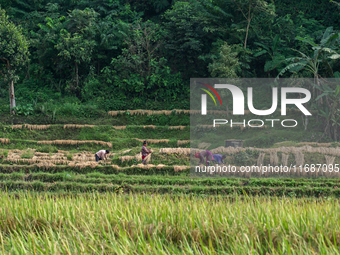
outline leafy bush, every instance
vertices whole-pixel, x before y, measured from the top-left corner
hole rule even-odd
[[[67,160],[72,161],[73,159],[73,154],[68,154],[66,155],[67,159]]]
[[[28,115],[33,114],[34,110],[33,105],[31,104],[26,104],[28,105],[24,105],[20,106],[21,105],[11,108],[19,115],[23,115],[27,116]]]
[[[73,116],[77,114],[79,105],[72,103],[66,103],[61,106],[60,106],[58,110],[60,114],[69,116]]]
[[[22,153],[21,158],[26,159],[31,159],[34,155],[34,151],[30,149],[26,150],[26,151]]]
[[[8,150],[4,150],[3,153],[4,157],[7,157],[8,155]]]
[[[247,150],[232,154],[232,155],[234,158],[235,163],[246,166],[247,165],[252,165],[252,164],[256,159],[258,157],[259,153],[257,150],[253,150],[247,149]]]
[[[38,150],[39,152],[48,153],[57,153],[58,151],[58,150],[55,146],[49,145],[42,145]]]

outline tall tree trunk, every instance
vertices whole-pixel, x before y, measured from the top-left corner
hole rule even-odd
[[[334,136],[334,141],[337,142],[337,125],[334,125],[334,132],[333,130]]]
[[[14,107],[16,107],[15,96],[14,89],[14,85],[12,80],[9,85],[9,91],[10,107],[10,113],[13,114],[15,113],[15,111],[11,109]]]
[[[79,81],[78,69],[78,65],[76,61],[75,63],[75,67],[76,75],[76,89],[78,89]]]
[[[248,22],[246,31],[246,35],[244,43],[244,48],[245,50],[247,45],[247,41],[249,30],[250,25],[252,18],[251,11],[251,7],[252,1],[250,1],[249,4],[248,16],[247,20]]]

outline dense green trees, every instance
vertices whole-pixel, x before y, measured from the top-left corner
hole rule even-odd
[[[18,73],[18,69],[25,64],[28,60],[28,42],[23,34],[21,29],[14,24],[8,20],[4,10],[0,9],[0,74],[3,78],[5,82],[9,84],[9,88],[10,110],[12,114],[16,106],[14,87],[14,83],[18,81],[19,78]]]
[[[312,88],[316,105],[326,107],[319,116],[328,123],[327,131],[334,139],[338,139],[337,126],[337,112],[332,113],[328,108],[335,107],[337,98],[331,98],[331,91],[335,92],[336,86],[325,90],[319,78],[336,77],[340,66],[338,57],[339,45],[340,12],[337,4],[319,0],[303,0],[296,2],[285,0],[181,0],[174,1],[166,0],[139,0],[135,1],[115,0],[92,1],[86,0],[75,1],[63,0],[58,2],[47,0],[0,0],[0,6],[5,10],[16,36],[14,44],[10,46],[5,43],[0,47],[14,47],[17,57],[10,69],[6,68],[6,62],[1,60],[0,99],[6,97],[3,84],[9,85],[8,76],[11,72],[13,82],[20,78],[16,88],[18,105],[33,104],[37,108],[55,110],[55,104],[61,100],[74,105],[83,104],[108,110],[115,110],[125,108],[184,108],[189,106],[189,78],[194,77],[278,77],[287,77],[294,76],[316,78],[316,86]],[[4,42],[6,35],[2,31],[0,38]],[[27,58],[29,52],[31,61],[24,65]],[[0,54],[6,54],[2,48]],[[25,68],[19,70],[19,64]]]

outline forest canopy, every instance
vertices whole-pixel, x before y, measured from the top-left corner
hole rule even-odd
[[[105,110],[136,109],[169,109],[189,107],[189,82],[192,77],[204,78],[209,77],[307,77],[320,79],[339,77],[339,33],[340,9],[339,4],[333,1],[315,0],[292,1],[288,0],[189,0],[185,1],[157,0],[121,0],[81,1],[67,0],[54,1],[46,0],[0,0],[2,23],[6,21],[17,36],[10,39],[3,28],[0,35],[0,77],[1,111],[8,112],[8,85],[14,83],[16,98],[16,111],[30,113],[35,108],[52,111],[57,103],[87,105]],[[319,99],[327,96],[328,107],[338,105],[337,97],[331,98],[335,94],[337,87],[319,90]],[[19,52],[14,59],[10,69],[4,55],[12,50],[11,45]],[[329,111],[326,119],[330,120],[338,113]]]

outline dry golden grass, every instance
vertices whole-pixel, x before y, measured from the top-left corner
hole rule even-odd
[[[122,156],[118,158],[120,159],[119,160],[123,161],[121,162],[128,161],[135,159],[135,156]]]
[[[58,149],[58,153],[69,154],[69,151],[59,150]]]
[[[159,151],[159,153],[164,154],[177,154],[190,155],[190,148],[161,148]]]
[[[299,151],[294,154],[295,158],[296,165],[299,166],[303,166],[304,164],[304,154],[300,151]]]
[[[172,129],[171,130],[173,129],[178,130],[184,130],[186,126],[169,126],[168,129]]]
[[[278,164],[278,158],[277,153],[276,151],[272,151],[271,153],[270,151],[270,164],[273,166],[277,166]]]
[[[12,128],[13,129],[22,129],[23,127],[23,125],[21,124],[17,125],[13,125]]]
[[[35,125],[25,124],[22,124],[18,125],[14,125],[13,124],[12,129],[22,129],[23,127],[28,129],[31,130],[45,130],[49,128],[51,126],[49,125]]]
[[[21,153],[9,153],[6,159],[8,161],[15,163],[28,163],[32,164],[45,162],[49,162],[53,164],[64,165],[65,165],[68,163],[67,158],[56,154],[52,155],[52,157],[51,157],[47,155],[41,155],[40,153],[35,153],[35,156],[31,157],[33,158],[21,158],[21,156],[23,153],[23,151],[19,152]],[[41,156],[36,156],[36,155],[37,154]]]
[[[112,116],[117,116],[119,114],[127,112],[125,111],[109,111],[108,114]]]
[[[149,144],[153,144],[164,143],[168,143],[169,141],[169,139],[145,139]],[[143,142],[144,140],[136,138],[132,138],[138,141]]]
[[[49,153],[35,152],[35,154],[34,155],[39,157],[48,156],[49,158],[50,154]]]
[[[129,150],[125,150],[119,154],[124,154],[129,152],[133,149],[127,149]]]
[[[190,110],[190,115],[196,115],[201,113],[201,110]]]
[[[177,114],[186,114],[190,113],[190,110],[175,109],[171,111],[175,111]]]
[[[334,163],[335,157],[330,156],[326,155],[325,156],[326,164],[329,165],[333,165]]]
[[[189,168],[189,166],[182,166],[174,165],[174,171],[177,172],[185,170]]]
[[[96,126],[94,125],[86,125],[88,124],[83,125],[69,124],[65,124],[63,128],[65,129],[68,128],[81,128],[88,127],[92,128]]]
[[[116,116],[120,114],[128,112],[132,115],[159,115],[163,114],[166,115],[170,115],[173,111],[177,114],[187,114],[196,115],[201,113],[201,110],[186,110],[182,109],[164,110],[157,110],[159,111],[153,110],[148,110],[138,109],[136,110],[130,110],[114,111],[110,111],[107,113],[111,116]],[[227,111],[207,110],[209,114],[222,115],[233,114],[232,110],[228,112]],[[245,114],[249,114],[250,112],[249,110],[245,110]]]
[[[327,165],[327,169],[333,169],[333,171],[328,171],[325,173],[323,173],[327,176],[325,177],[339,177],[340,173],[339,172],[335,172],[334,169],[335,169],[334,166],[335,157],[333,156],[331,156],[325,155],[326,165]]]
[[[134,167],[146,169],[155,168],[156,166],[152,164],[146,164],[148,165],[140,164],[136,164],[138,165],[133,165],[130,167],[134,168]]]
[[[192,154],[199,153],[203,150],[196,148],[190,148],[190,153]]]
[[[116,116],[119,114],[125,113],[129,111],[130,115],[160,115],[162,114],[169,115],[173,112],[177,113],[176,114],[190,113],[193,111],[187,110],[176,109],[172,110],[157,110],[159,111],[152,110],[148,110],[136,109],[138,110],[133,110],[115,111],[109,111],[108,114],[112,116]],[[198,112],[194,111],[196,115],[197,114],[200,113],[200,109]]]
[[[162,168],[167,166],[163,164],[159,164],[155,167],[158,169],[161,169]]]
[[[43,168],[48,169],[55,166],[52,162],[44,161],[42,162],[41,162],[35,165],[38,166],[39,168]]]
[[[45,130],[49,128],[51,126],[49,125],[36,125],[24,124],[24,127],[30,130]]]
[[[99,144],[105,146],[112,147],[112,144],[109,142],[100,141],[92,140],[54,140],[52,141],[39,141],[36,143],[41,144],[62,144],[75,145],[88,143],[92,143]]]
[[[88,166],[92,168],[92,169],[98,166],[99,163],[97,162],[82,162],[78,163],[74,161],[72,161],[68,163],[68,166],[73,167],[77,167],[81,169],[88,167]]]
[[[115,128],[117,130],[121,130],[126,129],[126,126],[113,126],[113,128]]]
[[[284,166],[288,166],[288,162],[289,154],[282,153],[282,165]]]
[[[135,159],[138,161],[141,161],[142,159],[142,155],[143,154],[139,153],[135,155]]]
[[[257,160],[257,166],[259,166],[263,165],[263,164],[265,153],[259,153],[259,156]]]
[[[178,140],[177,143],[178,146],[180,146],[184,144],[190,143],[190,140]]]
[[[10,158],[6,157],[8,158],[5,160],[15,163],[28,163],[33,164],[39,161],[36,160],[34,159],[24,159],[19,157],[19,158],[12,157]]]
[[[9,152],[14,153],[21,153],[22,151],[23,150],[15,149],[12,149],[8,150]]]
[[[144,161],[147,163],[145,164],[149,164],[150,163],[152,154],[151,153],[147,155],[144,159]]]
[[[10,143],[10,140],[7,138],[0,138],[0,142],[4,144],[6,144]]]
[[[147,125],[143,126],[144,130],[146,128],[150,128],[154,129],[157,127],[154,125]]]
[[[289,147],[267,148],[263,148],[243,147],[245,148],[238,147],[236,148],[232,147],[228,147],[226,148],[222,146],[215,149],[210,150],[213,154],[220,153],[228,153],[226,154],[236,153],[247,150],[247,149],[254,150],[261,152],[267,152],[265,153],[276,152],[281,152],[287,154],[294,154],[298,152],[301,152],[324,154],[336,156],[340,156],[340,147],[333,148],[319,147],[313,147],[306,145],[305,146],[297,147]]]
[[[75,154],[72,156],[72,160],[75,161],[81,161],[79,162],[88,161],[93,161],[95,159],[94,155],[90,154],[92,155],[84,154],[77,154],[79,153]]]
[[[198,143],[198,148],[201,149],[205,150],[212,145],[209,143],[200,143],[199,145]]]
[[[235,147],[227,147],[221,146],[215,149],[209,150],[213,153],[211,154],[222,154],[220,153],[228,154],[237,153],[241,151],[243,151],[247,148]]]

